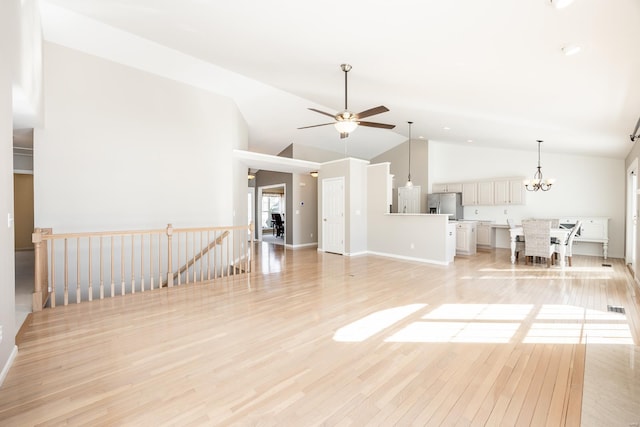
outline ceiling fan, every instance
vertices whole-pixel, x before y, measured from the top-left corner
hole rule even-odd
[[[341,68],[345,75],[345,106],[344,110],[334,115],[310,107],[309,110],[334,118],[334,122],[302,127],[297,129],[304,129],[329,125],[333,124],[340,134],[340,138],[347,138],[359,125],[362,126],[389,129],[393,129],[395,125],[386,124],[366,121],[362,121],[361,119],[385,112],[390,110],[384,106],[380,106],[372,108],[356,114],[349,112],[347,102],[347,73],[351,70],[352,66],[348,64],[341,64]]]

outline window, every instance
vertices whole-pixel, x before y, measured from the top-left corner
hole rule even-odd
[[[261,223],[263,229],[268,228],[272,228],[272,218],[271,213],[282,213],[282,208],[283,204],[282,200],[283,196],[280,194],[269,194],[263,193],[262,202],[262,214]]]

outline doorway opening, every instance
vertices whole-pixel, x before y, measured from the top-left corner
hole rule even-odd
[[[13,134],[14,192],[14,220],[13,224],[14,232],[15,310],[16,334],[19,330],[26,318],[32,311],[32,298],[34,278],[34,253],[31,239],[34,227],[34,192],[33,159],[33,129],[14,129]]]
[[[286,221],[285,217],[286,207],[286,188],[284,183],[274,185],[262,186],[258,188],[258,201],[260,210],[257,214],[256,221],[256,226],[258,233],[258,240],[265,242],[281,245],[285,245],[286,241]]]

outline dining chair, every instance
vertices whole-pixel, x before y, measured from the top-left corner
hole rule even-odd
[[[560,219],[558,218],[535,218],[535,220],[551,221],[551,228],[560,228]],[[553,237],[551,237],[551,243],[556,244],[562,243],[557,239],[558,238]]]
[[[524,237],[520,236],[516,236],[516,241],[515,256],[516,260],[518,260],[519,254],[520,252],[524,252]],[[512,218],[508,218],[507,223],[510,229],[516,228],[516,226],[515,222]]]
[[[568,265],[572,267],[572,248],[573,242],[579,230],[581,225],[581,221],[577,221],[573,227],[567,237],[565,241],[558,244],[559,245],[565,245],[565,255],[568,261]],[[556,245],[555,251],[557,256],[560,252]]]
[[[529,220],[527,221],[523,221],[523,230],[525,238],[525,255],[527,264],[530,257],[531,257],[533,263],[533,257],[545,258],[547,261],[547,266],[550,267],[553,260],[553,255],[557,246],[551,243],[551,221],[547,220]]]

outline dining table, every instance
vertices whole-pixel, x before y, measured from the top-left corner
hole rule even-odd
[[[510,235],[511,259],[511,263],[514,264],[515,262],[515,257],[516,241],[518,236],[524,237],[524,232],[522,226],[517,226],[509,229]],[[556,239],[560,242],[565,242],[572,229],[560,228],[551,228],[551,237]],[[565,266],[566,245],[561,243],[557,245],[559,254],[560,262],[560,267],[564,268]]]

